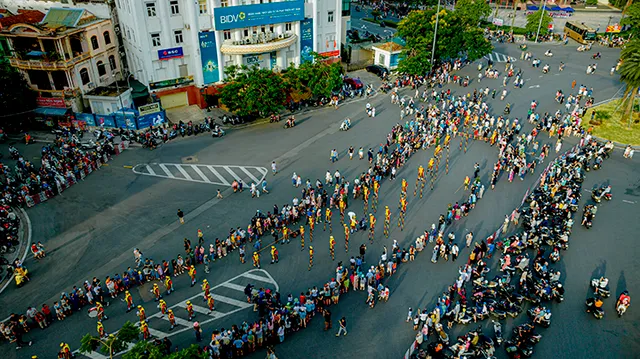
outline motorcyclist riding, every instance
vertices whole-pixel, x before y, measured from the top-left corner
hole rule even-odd
[[[631,300],[628,291],[624,290],[620,295],[616,303],[616,307],[618,314],[619,317],[624,313],[629,306]]]
[[[547,50],[544,54],[544,55],[549,57],[553,56],[553,52],[552,54],[551,50]]]
[[[295,118],[296,117],[292,116],[288,118],[285,124],[285,128],[290,128],[295,126]]]
[[[345,131],[351,128],[351,123],[350,118],[346,118],[342,123],[340,127],[341,130]]]

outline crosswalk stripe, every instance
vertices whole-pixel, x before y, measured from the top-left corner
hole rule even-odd
[[[211,182],[198,167],[198,166],[195,165],[191,165],[191,168],[201,177],[203,181],[207,182]]]
[[[234,306],[242,308],[247,308],[252,306],[252,305],[246,302],[241,301],[230,298],[225,296],[221,296],[216,294],[212,294],[213,300],[233,305]]]
[[[246,273],[241,276],[246,277],[248,277],[247,278],[261,281],[267,283],[273,283],[273,280],[270,279],[265,277],[256,275],[250,273]]]
[[[256,177],[243,167],[240,167],[241,170],[248,176],[258,185],[260,184],[260,182]]]
[[[237,174],[232,171],[228,166],[223,166],[224,169],[236,180],[242,179],[237,175]]]
[[[188,322],[188,321],[176,316],[174,316],[175,321],[177,325],[185,326],[187,327],[191,326],[190,322]],[[169,321],[167,316],[166,316],[159,317],[165,321]]]
[[[232,283],[223,283],[222,286],[228,288],[240,291],[244,293],[244,291],[245,287]]]
[[[176,165],[178,164],[174,165],[187,180],[193,180],[190,175],[186,172],[182,166],[183,165]]]
[[[193,307],[194,312],[200,313],[214,317],[217,316],[213,313],[215,313],[215,311],[210,314],[208,313],[210,312],[208,308],[203,307],[196,305],[192,305]]]
[[[164,332],[154,329],[150,327],[148,327],[149,333],[153,336],[159,338],[163,338],[167,336],[168,334]]]
[[[223,185],[230,185],[230,184],[225,178],[221,176],[213,166],[209,165],[207,165],[207,167],[219,180]]]
[[[167,177],[171,178],[175,178],[175,177],[167,167],[163,164],[159,164],[159,166],[165,173]]]
[[[155,171],[150,167],[152,166],[146,165],[146,168],[149,173],[149,174],[154,175],[156,175]]]

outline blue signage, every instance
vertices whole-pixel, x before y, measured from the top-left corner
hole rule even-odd
[[[218,31],[247,27],[288,22],[299,21],[303,20],[304,16],[304,0],[293,0],[262,4],[246,5],[223,7],[214,8],[214,15],[215,29]]]
[[[115,120],[114,116],[110,115],[96,115],[96,126],[100,126],[112,128],[115,127]]]
[[[120,111],[112,114],[115,119],[115,123],[117,128],[136,130],[136,114],[129,112],[122,113],[124,112]]]
[[[93,114],[85,113],[75,113],[76,118],[78,121],[82,121],[86,123],[86,126],[92,126],[90,127],[96,126],[95,119]]]
[[[300,24],[301,29],[300,42],[301,64],[307,62],[312,62],[313,58],[311,54],[313,51],[313,18],[305,18]]]
[[[199,32],[199,43],[202,66],[204,85],[220,81],[216,41],[214,32]]]
[[[162,111],[138,117],[137,122],[138,129],[148,128],[152,126],[157,127],[166,121],[165,111],[163,109]]]
[[[175,47],[177,48],[173,48],[158,50],[158,59],[161,60],[166,60],[174,58],[182,58],[183,56],[183,48],[181,47]]]

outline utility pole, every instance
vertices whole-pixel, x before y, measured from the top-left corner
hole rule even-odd
[[[439,17],[439,12],[441,1],[442,0],[438,0],[436,16],[436,22],[435,26],[434,37],[432,46],[431,63],[430,61],[431,67],[432,70],[433,68],[435,51],[437,34]]]
[[[539,24],[536,35],[535,42],[536,43],[537,43],[543,19],[544,19],[544,14],[546,7],[546,0],[544,0],[542,8],[541,18],[540,19]]]

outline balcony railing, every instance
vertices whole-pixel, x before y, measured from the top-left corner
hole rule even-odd
[[[285,33],[278,35],[271,33],[263,33],[247,37],[241,40],[228,40],[224,41],[221,47],[221,52],[225,54],[248,54],[269,52],[288,47],[296,43],[298,38],[297,35],[290,33]]]
[[[23,69],[40,70],[64,70],[68,69],[76,64],[89,58],[91,54],[87,53],[84,53],[80,55],[68,60],[49,61],[45,60],[21,60],[17,58],[11,58],[9,63],[13,66]]]

